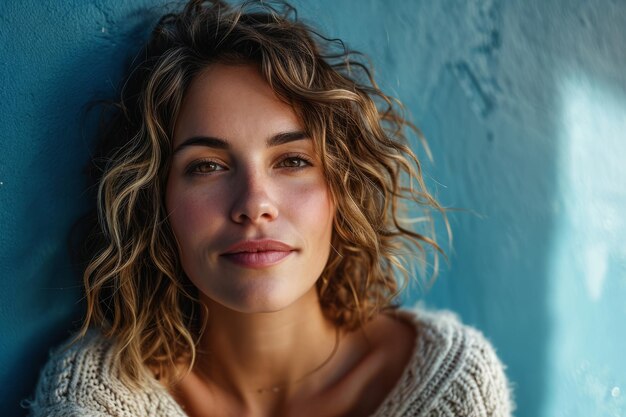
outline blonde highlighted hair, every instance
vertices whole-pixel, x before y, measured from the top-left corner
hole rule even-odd
[[[141,386],[154,373],[164,384],[172,384],[194,364],[196,344],[204,327],[204,307],[197,301],[197,292],[182,269],[164,204],[164,191],[170,163],[174,125],[186,90],[195,76],[212,63],[255,64],[279,98],[292,105],[318,150],[336,208],[331,253],[317,286],[323,311],[336,325],[352,330],[392,304],[402,286],[397,275],[408,275],[407,267],[415,255],[423,266],[432,257],[434,275],[439,247],[435,241],[431,212],[446,213],[424,186],[419,160],[411,150],[406,136],[411,130],[421,139],[420,131],[403,117],[401,104],[381,91],[358,53],[347,50],[341,41],[326,39],[295,18],[295,10],[286,4],[272,5],[257,0],[236,8],[218,0],[208,1],[191,0],[181,12],[162,16],[130,73],[102,133],[100,156],[94,159],[97,188],[97,218],[87,246],[89,261],[84,273],[87,309],[81,335],[93,326],[115,341],[116,360],[123,380],[132,386]],[[403,204],[417,202],[410,210],[423,220],[419,232],[411,222],[405,222]]]

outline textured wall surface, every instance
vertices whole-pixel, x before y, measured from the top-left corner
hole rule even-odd
[[[80,275],[76,273],[68,257],[67,245],[68,233],[75,220],[86,211],[89,203],[84,192],[86,182],[81,172],[88,158],[95,125],[93,118],[85,116],[85,107],[90,101],[109,96],[118,82],[129,51],[135,50],[148,29],[144,18],[136,12],[155,2],[84,1],[80,0],[45,2],[29,0],[0,2],[0,185],[0,309],[0,414],[10,416],[23,414],[18,405],[20,400],[32,392],[38,373],[51,347],[67,337],[75,325],[80,309]]]
[[[428,294],[414,293],[411,298],[457,311],[464,321],[481,329],[495,346],[514,385],[519,417],[588,416],[626,415],[626,331],[626,219],[626,2],[619,0],[459,0],[384,2],[375,0],[295,2],[300,16],[372,57],[379,83],[403,101],[429,141],[435,162],[425,164],[428,181],[445,205],[465,209],[449,215],[455,237],[449,263],[444,265],[437,281]],[[0,190],[0,360],[0,407],[5,415],[21,415],[18,402],[32,391],[37,375],[50,347],[68,335],[80,309],[79,279],[66,254],[66,237],[73,222],[88,206],[81,170],[87,160],[95,125],[92,117],[84,117],[84,107],[90,100],[109,96],[118,82],[126,58],[146,34],[160,1],[68,0],[59,2],[0,2]]]

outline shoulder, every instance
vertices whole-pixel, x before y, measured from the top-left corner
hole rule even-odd
[[[409,310],[399,310],[395,312],[396,317],[415,326],[417,336],[413,354],[396,392],[402,395],[391,403],[397,403],[404,410],[396,410],[396,414],[382,414],[385,415],[424,415],[435,416],[444,415],[467,416],[510,416],[513,409],[509,385],[504,366],[498,357],[493,346],[478,329],[462,324],[456,315],[448,311],[429,311],[422,308],[416,308]]]
[[[159,392],[155,386],[140,392],[132,390],[122,383],[114,365],[113,343],[94,330],[90,330],[83,338],[72,344],[68,342],[53,351],[41,372],[37,386],[34,400],[27,402],[32,416],[115,416],[158,415],[175,415],[177,414],[157,411],[169,405],[167,400],[164,405],[161,396],[167,395],[164,389]]]

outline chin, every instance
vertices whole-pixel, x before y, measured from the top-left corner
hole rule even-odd
[[[202,291],[205,297],[209,299],[209,304],[216,303],[230,310],[244,314],[249,314],[272,313],[284,310],[304,299],[304,295],[310,291],[306,289],[299,291],[293,288],[289,288],[278,280],[270,280],[274,282],[260,279],[256,279],[252,283],[248,282],[243,285],[227,288],[222,288],[222,291]]]

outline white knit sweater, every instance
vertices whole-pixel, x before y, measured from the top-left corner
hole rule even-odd
[[[398,317],[408,321],[417,327],[418,338],[413,355],[401,378],[385,400],[371,417],[438,416],[497,417],[510,416],[513,408],[504,369],[489,342],[475,329],[462,325],[451,312],[428,312],[421,310],[398,310]],[[41,373],[34,400],[30,402],[31,416],[73,417],[78,416],[102,417],[106,416],[125,417],[129,416],[184,417],[185,413],[163,387],[156,382],[139,392],[131,391],[122,384],[112,366],[111,343],[94,331],[81,341],[67,349],[62,349],[53,354]]]

